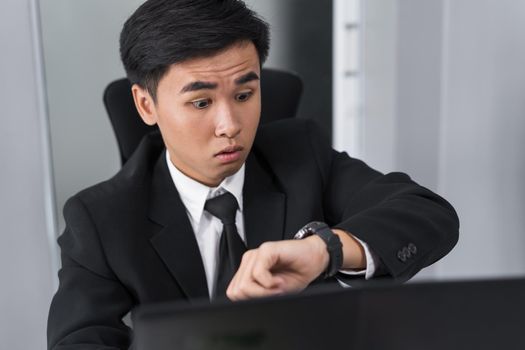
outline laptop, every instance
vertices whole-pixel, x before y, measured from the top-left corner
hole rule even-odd
[[[212,303],[207,302],[142,305],[133,312],[134,345],[137,350],[164,350],[181,349],[202,350],[269,349],[274,350],[287,349],[381,349],[398,350],[423,349],[427,350],[460,349],[525,349],[525,279],[514,279],[413,283],[402,285],[381,283],[359,288],[321,288],[298,294],[236,302],[220,301]]]

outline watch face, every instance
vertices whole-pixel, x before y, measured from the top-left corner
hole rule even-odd
[[[304,227],[303,227],[295,234],[294,239],[302,239],[306,237],[307,237],[308,234],[311,234],[311,232],[307,229]]]
[[[294,237],[294,239],[302,239],[309,236],[314,234],[324,227],[329,227],[323,222],[314,221],[309,223],[304,226],[298,231]]]
[[[307,228],[315,233],[316,232],[323,228],[328,227],[324,222],[315,221],[307,224],[304,228]]]

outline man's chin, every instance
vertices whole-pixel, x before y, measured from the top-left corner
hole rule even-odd
[[[233,175],[238,172],[244,163],[245,162],[238,162],[240,163],[235,163],[229,164],[223,168],[226,168],[224,169],[220,169],[223,170],[220,175],[220,176],[222,179],[221,181],[228,177]]]
[[[215,178],[217,183],[219,184],[226,178],[233,175],[238,172],[244,163],[244,159],[243,161],[233,162],[235,163],[224,164],[220,166],[219,167],[217,175]]]

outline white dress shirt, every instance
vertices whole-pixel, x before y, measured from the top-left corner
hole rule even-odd
[[[200,183],[184,174],[171,163],[168,150],[166,152],[166,160],[171,177],[183,203],[198,244],[204,267],[210,298],[213,294],[219,258],[219,243],[223,226],[220,220],[204,210],[206,200],[227,192],[234,194],[239,206],[236,215],[236,226],[241,239],[246,243],[243,212],[243,200],[242,193],[244,182],[245,168],[244,164],[236,173],[226,178],[216,187],[209,187]],[[366,279],[372,278],[378,263],[377,257],[370,250],[367,244],[356,238],[363,247],[365,252],[367,265],[365,270],[358,271],[352,270],[340,270],[341,273],[356,275],[365,275]],[[347,285],[340,281],[343,286]]]

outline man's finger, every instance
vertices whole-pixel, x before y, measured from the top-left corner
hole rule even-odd
[[[282,279],[277,277],[272,273],[272,269],[275,265],[275,262],[279,259],[276,259],[272,256],[268,256],[261,252],[258,257],[254,262],[251,273],[252,275],[252,279],[262,286],[268,289],[272,289],[280,287],[282,283]]]
[[[262,286],[252,280],[253,281],[243,281],[242,283],[238,283],[235,287],[228,288],[227,293],[227,297],[231,300],[235,301],[238,300],[242,300],[252,298],[269,296],[283,293],[279,288],[275,288],[269,289]]]
[[[244,253],[239,268],[232,279],[227,289],[226,294],[231,299],[228,294],[236,293],[240,290],[240,286],[246,282],[250,278],[251,274],[251,270],[256,259],[257,254],[257,250],[249,250]]]

